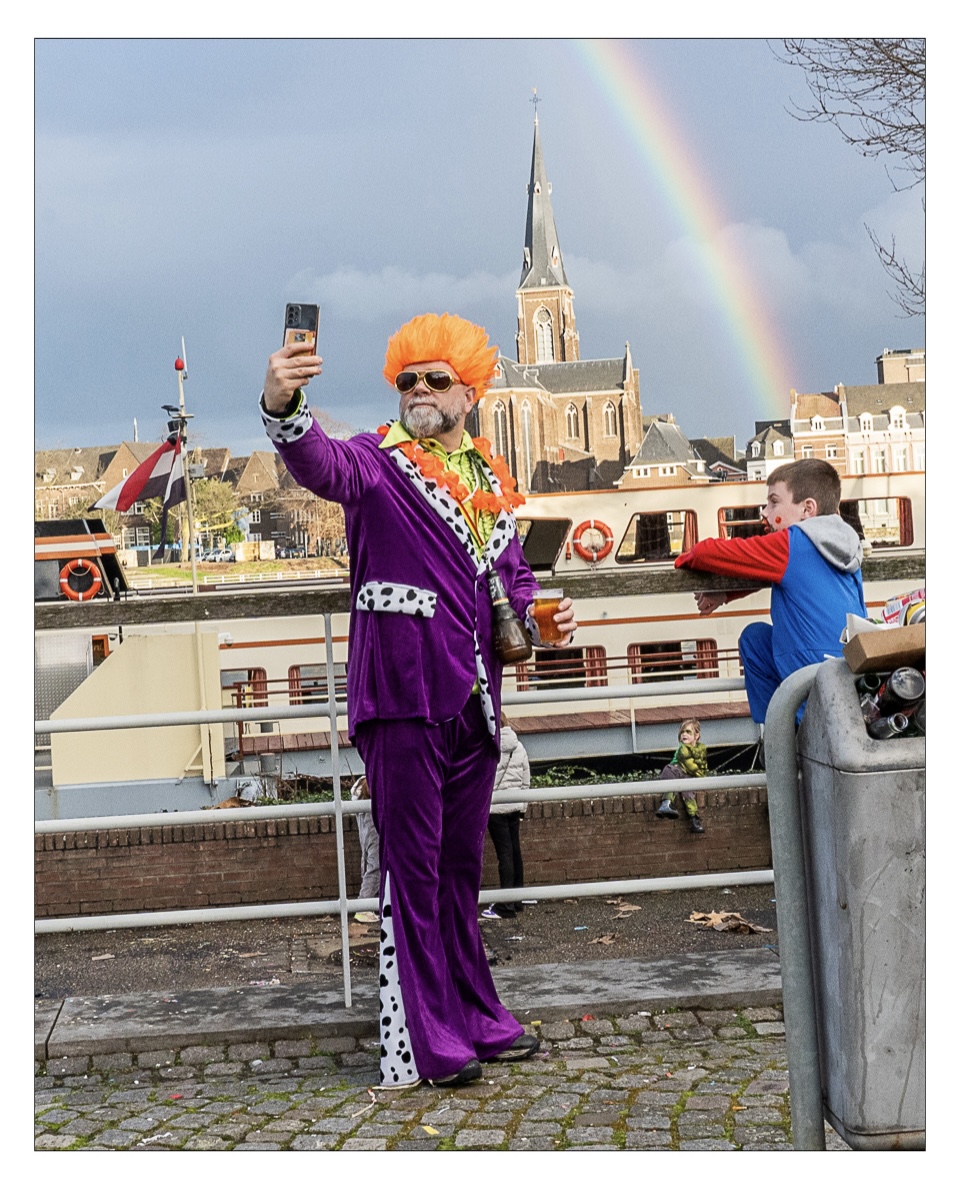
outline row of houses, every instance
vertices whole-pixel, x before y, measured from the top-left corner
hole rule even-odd
[[[828,393],[791,394],[790,417],[755,424],[755,433],[741,451],[733,438],[688,438],[672,414],[641,417],[641,444],[618,476],[601,486],[630,488],[712,481],[764,481],[775,468],[798,458],[824,458],[844,475],[925,470],[925,371],[923,350],[886,350],[877,358],[878,384],[836,387]],[[274,451],[255,451],[249,456],[233,457],[227,448],[197,448],[190,452],[191,475],[228,486],[233,494],[234,518],[247,540],[301,548],[308,554],[337,556],[344,548],[341,510],[300,489]],[[35,516],[46,519],[82,516],[103,493],[122,481],[155,450],[156,444],[134,441],[111,446],[36,451]],[[125,549],[149,547],[151,539],[145,505],[139,504],[119,522],[118,543]],[[213,547],[221,541],[223,522],[215,522],[205,530],[200,521],[204,544]]]
[[[233,457],[227,448],[191,448],[188,461],[194,488],[204,479],[228,487],[233,497],[220,499],[229,508],[210,520],[198,519],[198,530],[203,548],[222,546],[225,527],[235,523],[247,541],[268,541],[317,553],[319,549],[335,555],[343,539],[342,514],[338,506],[319,501],[297,485],[274,450],[255,451],[248,456]],[[105,492],[120,483],[155,451],[158,443],[124,442],[111,446],[36,451],[35,456],[35,518],[58,519],[82,517]],[[151,547],[151,526],[157,516],[143,503],[139,503],[115,522],[118,546],[126,551]]]

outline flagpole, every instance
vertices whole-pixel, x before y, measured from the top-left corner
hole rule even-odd
[[[181,441],[185,496],[186,501],[191,562],[192,590],[195,595],[199,593],[196,548],[196,534],[189,466],[189,456],[186,433],[186,422],[193,415],[187,415],[185,408],[184,381],[187,377],[185,341],[181,338],[182,356],[178,356],[175,363],[178,381],[179,409],[179,429]],[[200,726],[201,736],[201,763],[205,781],[213,792],[215,786],[213,771],[212,731],[208,724]],[[204,658],[202,641],[199,621],[194,621],[194,634],[200,707],[204,711],[207,707]]]
[[[188,542],[191,560],[191,568],[192,590],[194,594],[199,594],[196,548],[196,540],[191,483],[189,472],[189,458],[186,431],[186,422],[189,417],[185,410],[184,380],[187,376],[185,357],[185,345],[182,340],[184,359],[178,356],[175,363],[178,385],[180,420],[179,429],[183,454],[183,468],[188,524]]]

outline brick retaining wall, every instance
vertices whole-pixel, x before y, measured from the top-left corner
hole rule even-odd
[[[258,821],[252,809],[240,817],[197,824],[38,835],[35,839],[35,913],[37,918],[328,899],[337,897],[337,875],[334,822],[332,816]],[[759,869],[770,868],[771,854],[765,789],[742,789],[697,794],[707,834],[690,835],[685,820],[659,821],[653,816],[660,799],[654,796],[530,803],[520,830],[526,885]],[[359,847],[354,817],[344,817],[348,892],[355,897],[359,886]],[[495,854],[488,836],[485,845],[483,886],[495,888],[498,884]]]

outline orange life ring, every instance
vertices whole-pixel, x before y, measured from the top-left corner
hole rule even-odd
[[[613,548],[613,530],[605,523],[594,518],[581,523],[574,532],[572,538],[574,550],[583,560],[595,563],[603,560],[609,555]],[[585,533],[592,530],[600,533],[603,538],[603,544],[597,548],[589,548],[583,544],[582,539]]]
[[[102,579],[98,566],[92,561],[82,558],[75,558],[66,563],[62,568],[59,581],[62,592],[69,599],[82,602],[95,597],[102,590]],[[79,577],[89,573],[91,577],[91,585],[85,590],[77,590],[70,584],[70,575]]]

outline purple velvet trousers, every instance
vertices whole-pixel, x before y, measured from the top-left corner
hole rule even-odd
[[[358,725],[354,741],[364,763],[380,845],[381,899],[380,999],[381,1081],[389,1085],[453,1075],[472,1058],[491,1059],[524,1032],[522,1027],[498,999],[479,929],[477,908],[482,869],[483,845],[498,754],[486,727],[477,695],[472,695],[461,716],[437,725],[416,719],[371,722]]]

